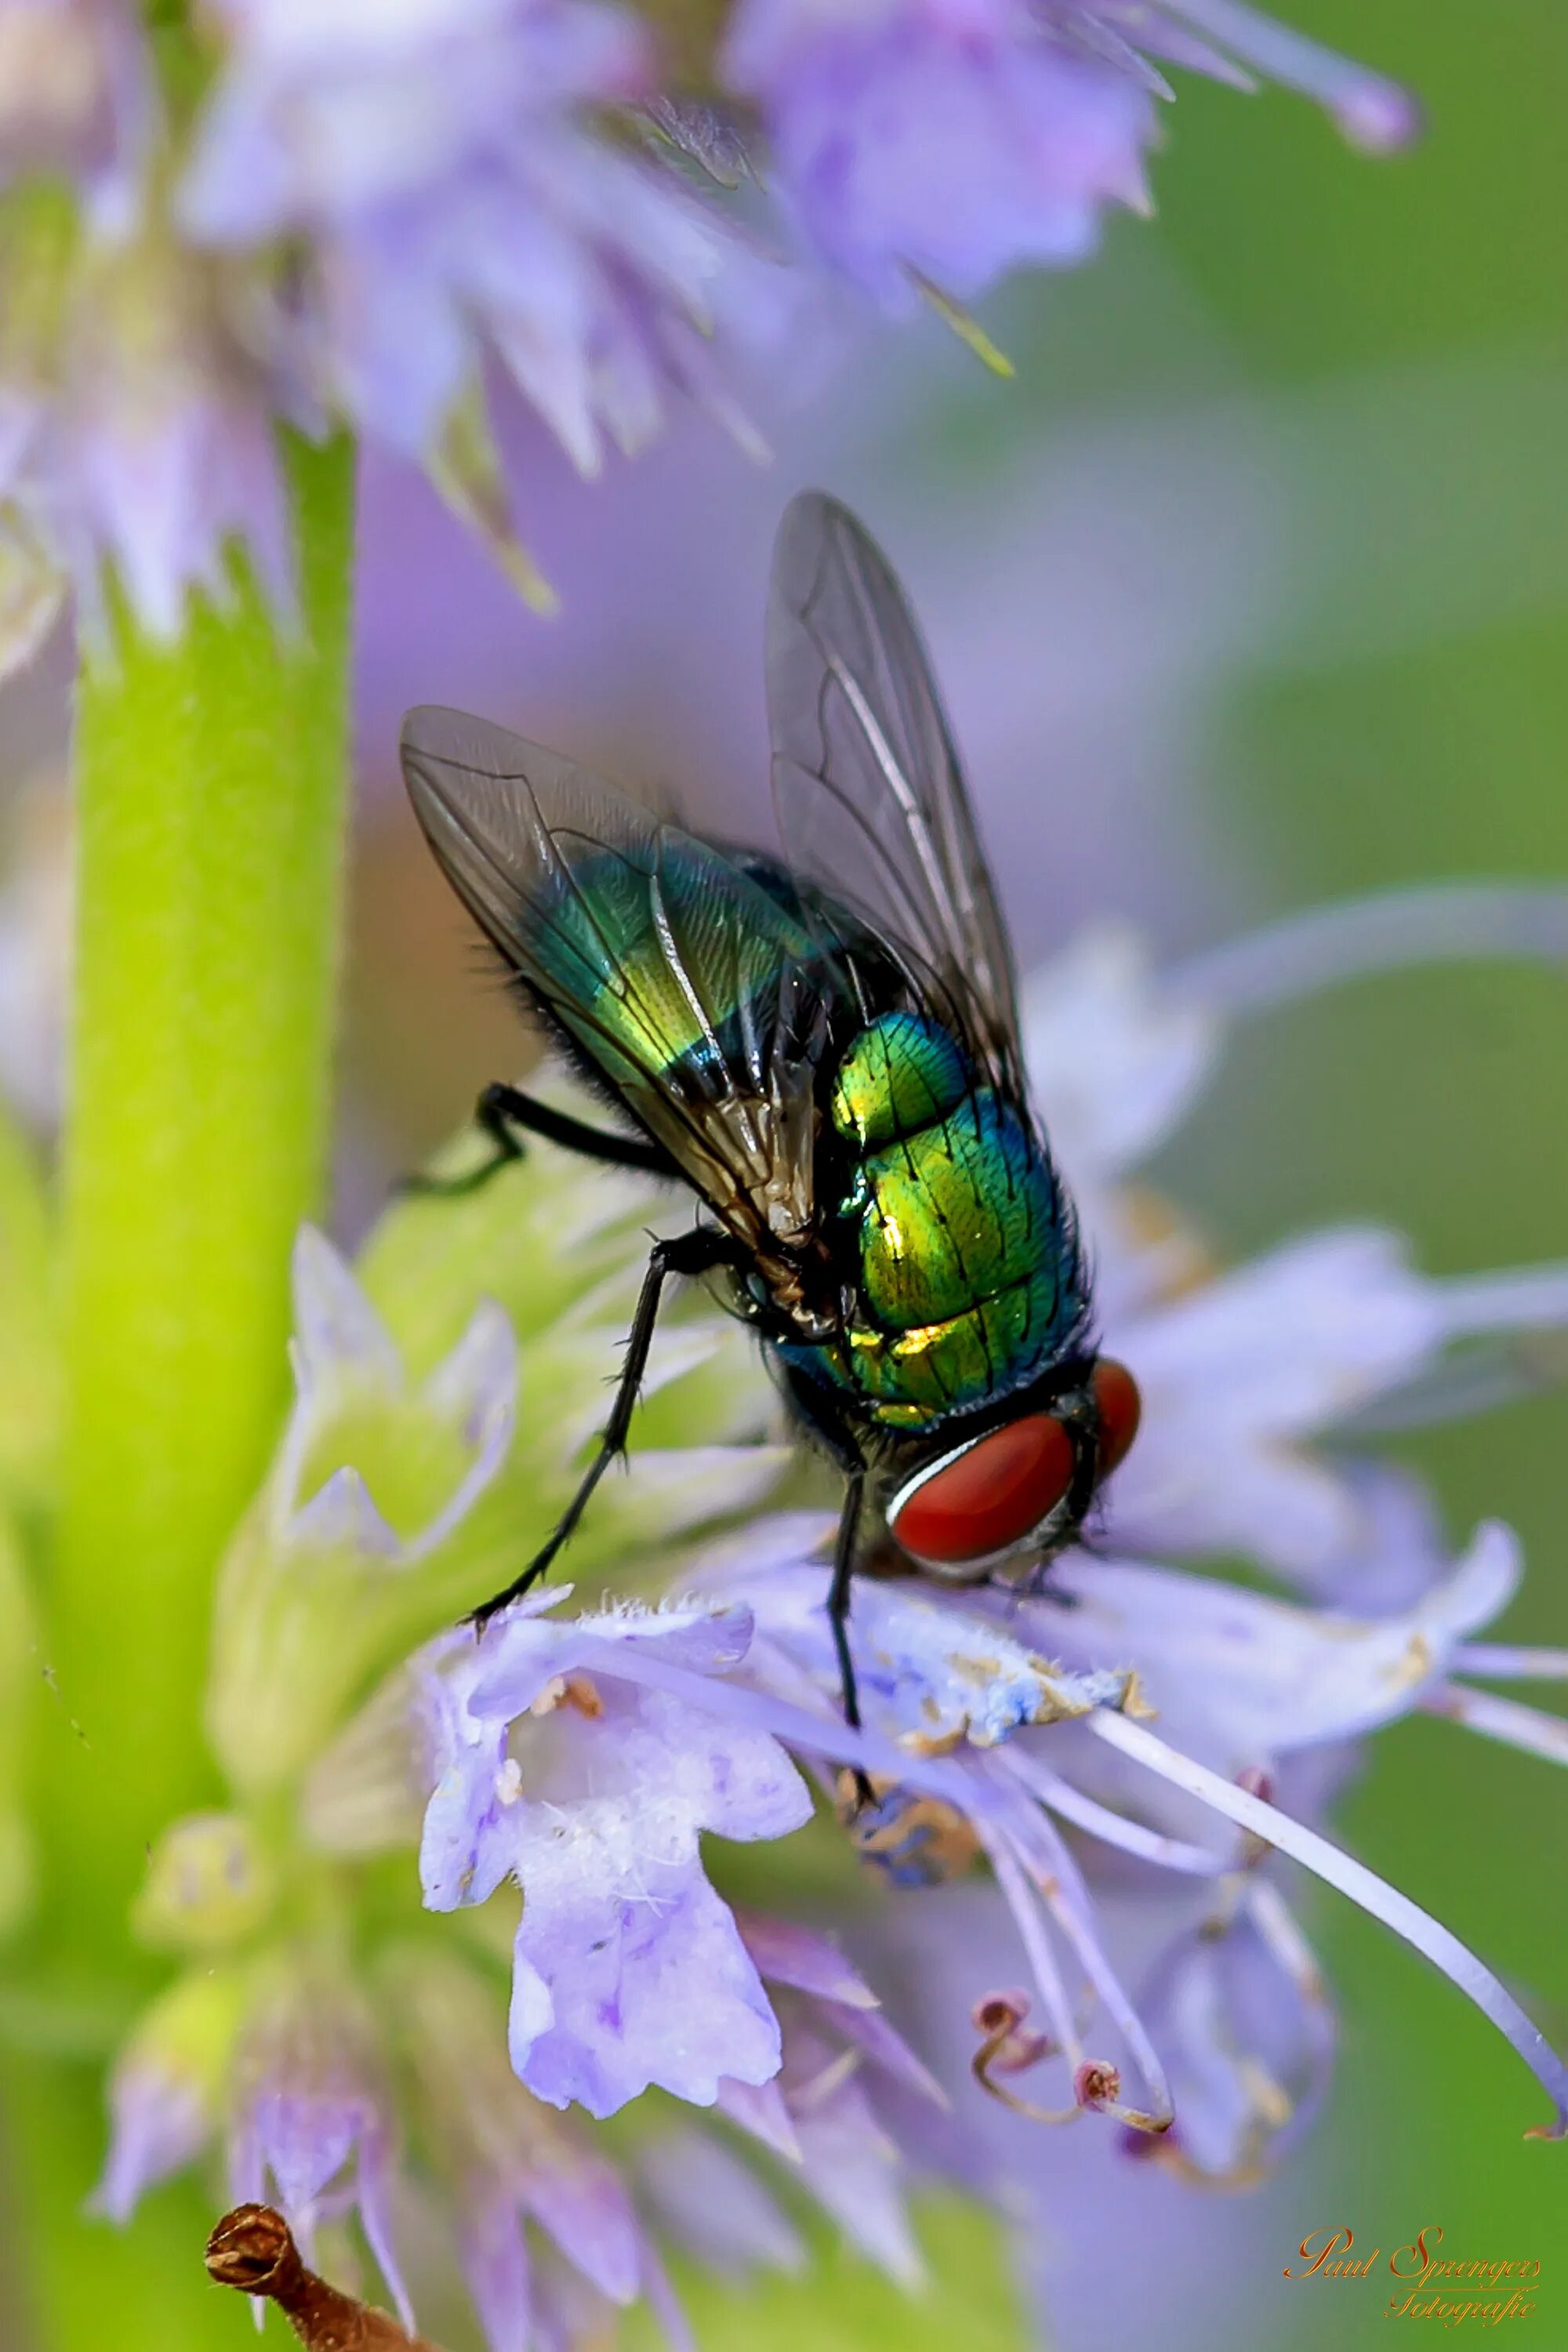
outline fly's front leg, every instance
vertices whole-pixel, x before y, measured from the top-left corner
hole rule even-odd
[[[864,1465],[858,1464],[847,1471],[846,1490],[837,1533],[832,1577],[826,1606],[840,1675],[843,1709],[846,1725],[857,1732],[862,1727],[857,1685],[848,1636],[848,1627],[858,1528],[863,1506],[866,1474]],[[875,1803],[874,1790],[863,1766],[853,1768],[858,1810]]]
[[[481,1630],[493,1615],[527,1591],[546,1572],[580,1522],[591,1496],[612,1461],[624,1451],[655,1330],[664,1285],[671,1276],[698,1276],[729,1259],[732,1247],[725,1235],[706,1229],[655,1244],[643,1278],[613,1405],[592,1459],[566,1508],[545,1545],[512,1583],[469,1612],[468,1621]]]
[[[405,1193],[445,1198],[459,1197],[479,1190],[505,1167],[526,1156],[522,1134],[527,1131],[599,1162],[664,1175],[679,1173],[661,1147],[647,1139],[614,1135],[544,1104],[509,1085],[498,1082],[486,1087],[477,1101],[473,1120],[493,1147],[489,1158],[454,1177],[410,1176],[398,1188]]]

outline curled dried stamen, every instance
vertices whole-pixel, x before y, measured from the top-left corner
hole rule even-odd
[[[1019,2072],[1055,2052],[1056,2045],[1048,2036],[1026,2027],[1030,2003],[1022,1992],[998,1992],[982,1998],[973,2011],[973,2021],[984,2039],[970,2061],[974,2078],[992,2097],[1029,2121],[1053,2125],[1074,2122],[1082,2111],[1082,2103],[1059,2110],[1047,2110],[1026,2099],[995,2076],[999,2074]],[[1088,2071],[1086,2064],[1079,2064],[1074,2081]]]
[[[225,2215],[211,2232],[205,2254],[210,2278],[250,2295],[275,2300],[309,2352],[439,2352],[427,2339],[412,2336],[389,2315],[334,2288],[305,2265],[284,2216],[268,2205],[247,2202]]]
[[[1075,2096],[1081,2108],[1115,2108],[1120,2105],[1121,2084],[1121,2071],[1109,2062],[1086,2060],[1076,2070],[1074,2081]]]
[[[987,2064],[993,2072],[1016,2073],[1024,2071],[1052,2053],[1056,2046],[1048,2035],[1025,2025],[1030,2006],[1026,1993],[1015,1990],[984,1995],[972,2009],[973,2023],[985,2040],[988,2051]]]

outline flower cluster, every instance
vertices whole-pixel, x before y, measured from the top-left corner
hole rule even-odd
[[[602,1405],[602,1368],[630,1303],[648,1196],[634,1179],[578,1172],[545,1148],[485,1193],[391,1212],[355,1275],[313,1234],[297,1258],[297,1405],[270,1475],[232,1550],[221,1591],[208,1720],[234,1805],[174,1824],[153,1856],[137,1925],[185,1962],[120,2058],[101,2207],[122,2220],[149,2184],[222,2142],[232,2197],[280,2205],[306,2254],[353,2213],[400,2310],[424,2299],[430,2246],[444,2243],[495,2352],[603,2341],[618,2308],[644,2297],[679,2340],[664,2253],[676,2246],[724,2275],[803,2259],[792,2197],[804,2190],[895,2279],[921,2275],[908,2190],[934,2171],[969,2182],[1017,2219],[1030,2265],[1056,2125],[1110,2154],[1100,2180],[1256,2181],[1306,2129],[1324,2090],[1336,2038],[1331,2003],[1295,1903],[1302,1868],[1400,1934],[1485,2011],[1547,2091],[1541,2137],[1568,2131],[1568,2073],[1502,1982],[1439,1923],[1332,1842],[1325,1816],[1366,1735],[1415,1709],[1563,1760],[1563,1726],[1477,1684],[1563,1673],[1563,1658],[1478,1640],[1517,1587],[1520,1547],[1495,1524],[1453,1552],[1417,1485],[1339,1436],[1380,1413],[1447,1409],[1481,1366],[1505,1383],[1521,1333],[1568,1323],[1568,1266],[1434,1281],[1380,1231],[1321,1233],[1234,1271],[1216,1268],[1132,1174],[1193,1100],[1216,1059],[1229,1011],[1342,970],[1510,933],[1510,905],[1434,898],[1373,904],[1157,979],[1123,937],[1086,939],[1029,992],[1031,1071],[1096,1245],[1104,1338],[1143,1383],[1146,1423],[1087,1536],[1034,1595],[862,1580],[851,1620],[864,1727],[845,1727],[826,1599],[829,1518],[798,1496],[737,1526],[785,1471],[742,1333],[704,1313],[674,1322],[657,1352],[627,1478],[605,1486],[573,1549],[573,1574],[472,1633],[435,1631],[538,1543]],[[1258,1574],[1244,1588],[1203,1566],[1241,1553]],[[398,2227],[416,2204],[445,2226]]]
[[[1228,0],[739,0],[726,26],[691,56],[684,12],[639,16],[608,0],[425,0],[388,12],[338,0],[220,0],[164,42],[180,61],[160,79],[132,0],[0,0],[0,657],[15,662],[39,642],[68,578],[90,623],[101,614],[106,564],[154,635],[176,635],[189,590],[228,591],[227,540],[242,539],[284,610],[289,588],[272,425],[279,418],[315,436],[339,422],[421,462],[531,597],[549,595],[516,538],[486,389],[505,382],[534,407],[584,473],[656,433],[672,397],[691,397],[754,441],[728,379],[731,358],[778,342],[800,314],[796,288],[836,278],[895,311],[927,297],[950,314],[1015,266],[1072,263],[1092,248],[1107,205],[1147,206],[1144,166],[1167,86],[1156,60],[1247,87],[1253,71],[1312,95],[1366,148],[1396,147],[1414,129],[1405,93]]]

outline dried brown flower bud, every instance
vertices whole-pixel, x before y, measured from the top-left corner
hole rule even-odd
[[[276,2301],[310,2352],[440,2352],[425,2338],[412,2336],[389,2315],[330,2285],[304,2264],[284,2217],[269,2206],[249,2203],[234,2209],[216,2224],[208,2241],[205,2260],[214,2282]]]

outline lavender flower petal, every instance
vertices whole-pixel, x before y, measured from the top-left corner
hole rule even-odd
[[[0,187],[23,173],[62,171],[72,178],[84,196],[91,226],[104,237],[125,235],[134,221],[148,151],[157,119],[153,74],[137,10],[125,0],[0,0]]]
[[[102,2175],[92,2194],[89,2207],[122,2227],[130,2219],[144,2192],[184,2167],[202,2151],[212,2135],[215,2120],[208,2097],[199,2081],[132,2060],[116,2071],[110,2088],[111,2139]]]
[[[1077,262],[1093,247],[1102,205],[1145,205],[1142,155],[1152,138],[1152,102],[1137,79],[1057,40],[1021,0],[976,0],[948,9],[913,0],[882,0],[873,8],[802,5],[802,0],[741,0],[720,63],[730,86],[759,105],[769,133],[773,165],[806,236],[829,263],[891,310],[913,306],[912,279],[922,278],[965,299],[1015,264]]]
[[[363,2227],[406,2326],[413,2318],[391,2242],[389,2199],[395,2142],[390,2092],[377,2055],[374,2029],[356,1997],[332,1976],[279,1962],[269,1988],[249,2021],[236,2059],[237,2098],[230,2126],[229,2181],[235,2200],[264,2201],[273,2193],[307,2250],[330,2192],[340,2189],[353,2167],[352,2201],[358,2203]]]
[[[363,10],[323,30],[276,0],[225,0],[232,37],[228,67],[207,109],[179,200],[180,217],[193,238],[231,247],[288,231],[305,236],[309,340],[322,390],[366,430],[416,455],[429,455],[487,352],[497,358],[585,474],[598,470],[605,437],[630,450],[656,431],[672,391],[695,387],[692,342],[716,320],[748,331],[766,324],[769,305],[747,289],[763,268],[673,174],[594,133],[592,113],[651,95],[650,50],[632,14],[584,0],[500,0],[480,10],[452,0],[396,22]]]
[[[806,1786],[770,1733],[715,1717],[701,1703],[716,1669],[743,1658],[751,1631],[745,1612],[698,1603],[656,1611],[625,1609],[564,1623],[520,1609],[492,1626],[479,1649],[437,1668],[433,1714],[443,1772],[427,1820],[422,1865],[427,1901],[440,1907],[483,1898],[510,1869],[526,1890],[515,1955],[510,2046],[519,2076],[543,2100],[609,2115],[654,2082],[697,2104],[712,2105],[723,2078],[761,2084],[778,2069],[778,2025],[732,1916],[703,1876],[698,1843],[703,1830],[742,1840],[784,1835],[810,1814]],[[627,1680],[654,1664],[692,1693],[695,1703]],[[517,1721],[517,1747],[508,1755],[508,1725]]]
[[[738,2281],[756,2268],[797,2273],[806,2265],[806,2249],[783,2211],[752,2171],[712,2135],[688,2127],[666,2132],[647,2150],[640,2174],[644,2194],[660,2221],[696,2259],[721,2276]]]
[[[1482,1528],[1462,1560],[1405,1612],[1368,1620],[1332,1616],[1201,1578],[1113,1560],[1064,1564],[1064,1583],[1080,1602],[1067,1622],[1060,1645],[1068,1657],[1090,1662],[1136,1654],[1148,1696],[1173,1738],[1235,1770],[1300,1747],[1349,1738],[1405,1711],[1445,1667],[1459,1640],[1500,1612],[1520,1581],[1520,1547],[1510,1530],[1494,1524]],[[1039,1637],[1042,1603],[1024,1603],[1026,1624]]]

